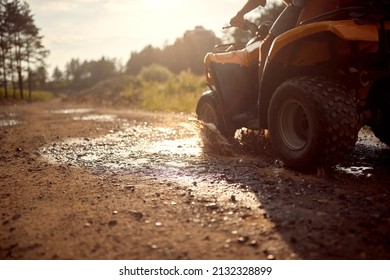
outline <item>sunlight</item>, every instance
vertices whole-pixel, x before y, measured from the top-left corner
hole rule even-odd
[[[162,10],[175,9],[179,7],[183,1],[179,0],[167,0],[163,1],[159,0],[143,0],[142,3],[142,4],[145,8],[152,9]]]

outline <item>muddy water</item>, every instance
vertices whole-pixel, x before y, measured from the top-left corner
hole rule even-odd
[[[14,112],[8,112],[10,113],[6,113],[0,114],[0,127],[12,126],[17,125],[22,123],[22,121],[17,118],[17,114]]]
[[[71,108],[44,112],[45,125],[55,124],[81,127],[88,131],[103,128],[108,133],[98,137],[64,138],[51,137],[57,141],[46,144],[37,151],[39,159],[60,165],[70,166],[90,171],[102,178],[132,177],[152,188],[166,189],[171,196],[185,194],[192,210],[192,202],[196,203],[196,216],[191,212],[188,219],[195,219],[200,212],[205,213],[200,218],[206,220],[219,220],[218,224],[226,233],[245,225],[247,230],[243,234],[255,240],[276,243],[270,247],[281,246],[279,240],[300,258],[307,259],[390,259],[390,194],[389,181],[390,153],[388,148],[382,144],[366,129],[361,131],[355,150],[343,163],[333,169],[324,177],[319,177],[314,174],[303,174],[284,168],[282,164],[272,153],[265,133],[260,135],[248,133],[237,134],[237,140],[229,142],[207,126],[203,126],[186,116],[152,115],[106,110],[83,108]],[[0,115],[0,122],[4,127],[4,139],[7,130],[21,122],[27,125],[32,113],[23,117],[16,112],[9,111]],[[289,258],[288,254],[279,252],[276,256],[280,255]],[[20,154],[22,149],[18,148],[15,153]],[[229,218],[230,223],[225,221],[225,217]]]
[[[121,125],[120,129],[111,130],[109,134],[99,138],[77,138],[54,143],[41,149],[42,153],[50,162],[69,164],[88,168],[95,172],[104,172],[139,173],[146,176],[153,176],[171,178],[178,180],[196,180],[200,175],[205,174],[216,165],[224,174],[229,164],[246,166],[244,169],[259,166],[271,166],[271,172],[276,173],[290,172],[281,169],[276,158],[269,157],[258,157],[259,153],[262,153],[261,148],[250,152],[242,147],[253,145],[264,146],[264,142],[245,139],[238,143],[237,141],[229,142],[221,136],[211,131],[214,136],[210,137],[210,127],[207,131],[209,135],[205,136],[199,125],[193,120],[177,124],[173,127],[158,126],[144,122],[128,122],[113,114],[94,114],[91,109],[85,108],[58,110],[51,112],[57,114],[69,114],[76,121],[114,122]],[[335,167],[339,174],[349,174],[355,176],[371,177],[374,166],[380,159],[374,155],[383,150],[386,155],[387,147],[376,139],[368,129],[363,129],[360,134],[356,149],[352,156],[353,161]],[[15,125],[21,122],[16,119],[5,118],[0,120],[0,126]],[[215,164],[205,164],[204,161],[211,162],[215,161]],[[213,175],[218,174],[217,170],[213,170]],[[237,154],[238,150],[247,152]],[[221,155],[230,155],[230,157],[221,157]]]
[[[76,121],[115,122],[117,128],[109,131],[107,135],[97,138],[75,138],[53,143],[41,149],[41,154],[49,161],[53,163],[71,165],[88,169],[97,174],[135,174],[149,179],[197,186],[193,189],[201,195],[224,201],[228,200],[232,197],[238,198],[252,207],[258,207],[261,203],[258,198],[259,194],[271,198],[286,185],[298,189],[295,193],[303,193],[307,191],[301,188],[315,184],[329,184],[329,180],[322,181],[312,174],[303,175],[290,170],[284,169],[281,163],[269,153],[270,146],[264,138],[259,141],[258,136],[248,137],[239,137],[240,141],[229,142],[221,136],[215,133],[212,128],[203,126],[191,119],[187,121],[163,126],[162,124],[134,121],[128,121],[113,114],[97,114],[89,109],[80,108],[55,111],[59,114],[68,114]],[[383,158],[386,158],[388,149],[382,144],[367,130],[362,130],[356,148],[347,164],[343,164],[335,167],[330,176],[333,181],[335,177],[344,179],[353,183],[358,182],[360,178],[378,180],[382,170],[388,166],[383,164]],[[258,149],[251,149],[254,145]]]
[[[219,140],[213,144],[202,141],[202,135],[201,126],[195,120],[190,118],[186,121],[164,126],[160,124],[135,121],[127,121],[117,116],[109,114],[98,115],[87,109],[68,109],[53,112],[59,114],[67,114],[76,121],[114,122],[119,128],[110,130],[108,134],[97,138],[76,138],[55,142],[41,148],[40,153],[50,163],[69,165],[88,169],[96,174],[129,174],[141,176],[148,180],[157,180],[161,182],[174,182],[192,187],[194,192],[207,199],[226,201],[234,197],[254,208],[260,205],[255,193],[249,191],[251,182],[258,182],[259,178],[258,171],[265,166],[270,166],[270,177],[283,172],[279,165],[273,163],[273,159],[260,160],[249,156],[243,158],[241,154],[234,154],[236,147],[218,134]]]

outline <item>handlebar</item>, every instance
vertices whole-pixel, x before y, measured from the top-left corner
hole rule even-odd
[[[231,25],[223,27],[223,29],[226,29],[236,27],[240,28],[246,31],[248,30],[254,35],[255,35],[258,29],[258,26],[254,23],[247,20],[244,20],[244,25],[241,27],[235,26],[231,26]]]

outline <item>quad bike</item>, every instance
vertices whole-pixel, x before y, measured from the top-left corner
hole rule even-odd
[[[286,165],[295,169],[307,169],[317,166],[335,165],[344,159],[353,149],[357,140],[359,131],[363,125],[368,125],[380,140],[390,146],[390,1],[386,0],[364,1],[320,0],[316,5],[327,3],[328,7],[319,14],[303,9],[295,27],[277,37],[269,49],[265,64],[263,71],[259,71],[259,48],[262,43],[262,36],[255,36],[244,48],[238,48],[234,44],[227,46],[221,52],[221,47],[205,56],[205,68],[207,81],[210,89],[202,95],[198,102],[196,110],[199,119],[214,124],[223,135],[230,137],[238,129],[244,127],[257,130],[267,129],[274,150]]]

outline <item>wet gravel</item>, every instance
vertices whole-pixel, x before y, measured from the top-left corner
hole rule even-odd
[[[173,182],[191,186],[191,191],[200,197],[207,197],[206,210],[217,210],[228,203],[239,203],[248,210],[259,209],[263,216],[273,221],[279,231],[284,232],[291,245],[311,258],[323,257],[330,258],[388,258],[390,254],[390,230],[388,172],[390,157],[389,150],[375,138],[368,129],[363,129],[355,150],[346,162],[332,169],[323,177],[319,177],[314,174],[303,174],[283,168],[282,163],[272,156],[267,141],[251,134],[240,141],[229,142],[218,135],[204,135],[210,132],[210,128],[204,127],[199,130],[199,125],[193,120],[189,119],[172,127],[161,126],[155,123],[123,122],[121,126],[100,138],[71,139],[65,142],[55,143],[43,148],[42,152],[49,160],[90,169],[96,173],[133,174],[165,182]],[[240,242],[247,242],[241,236]],[[373,249],[380,243],[380,248]]]
[[[159,119],[141,117],[136,119],[124,113],[104,112],[78,108],[50,113],[69,116],[73,122],[82,122],[90,127],[90,123],[103,123],[110,128],[100,136],[62,138],[46,143],[37,149],[36,154],[45,162],[67,168],[77,168],[88,171],[104,180],[134,176],[146,182],[154,182],[156,193],[152,195],[143,195],[139,199],[156,203],[165,196],[170,196],[164,203],[170,207],[178,207],[183,200],[185,206],[180,206],[184,221],[198,224],[205,228],[217,228],[226,233],[222,238],[222,252],[229,252],[227,256],[242,258],[242,248],[251,248],[247,256],[269,259],[388,259],[390,255],[390,200],[389,177],[390,151],[374,137],[368,129],[362,129],[356,148],[345,162],[329,170],[325,175],[305,174],[284,168],[282,163],[274,156],[264,135],[243,134],[239,140],[227,141],[200,124],[188,115],[167,116]],[[168,221],[153,219],[143,210],[131,210],[131,216],[135,221],[163,229]],[[137,193],[141,187],[138,183],[115,179],[122,191],[126,193]],[[188,255],[170,253],[165,250],[156,258],[188,258]],[[221,243],[212,232],[201,237],[202,242]],[[111,229],[120,227],[119,219],[111,218],[107,223]],[[148,240],[149,247],[156,251],[163,246]],[[83,224],[89,229],[93,224],[90,220]],[[112,210],[111,215],[118,217],[118,210]]]

